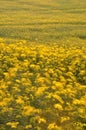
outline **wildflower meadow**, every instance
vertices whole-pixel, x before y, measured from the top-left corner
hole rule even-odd
[[[86,0],[0,0],[0,130],[86,130]]]
[[[51,44],[29,44],[25,41],[21,41],[15,44],[6,44],[4,41],[0,43],[0,130],[85,130],[86,128],[86,93],[85,95],[86,89],[86,46],[84,42],[81,44],[72,43],[67,40],[66,43],[58,44],[55,43]]]

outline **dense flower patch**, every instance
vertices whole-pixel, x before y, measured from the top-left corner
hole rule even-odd
[[[36,44],[38,45],[23,43],[25,42],[20,42],[16,44],[12,44],[0,43],[0,130],[14,130],[12,129],[19,130],[82,130],[86,129],[86,97],[85,93],[86,87],[86,49],[84,43],[83,46],[71,44],[72,45],[62,44],[61,46],[57,44],[47,45],[49,44]]]

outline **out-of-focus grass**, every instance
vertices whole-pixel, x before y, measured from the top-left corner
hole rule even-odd
[[[28,40],[32,42],[45,42],[43,43],[50,42],[55,42],[59,39],[63,39],[67,37],[67,38],[72,37],[84,39],[86,39],[86,1],[84,0],[52,0],[54,1],[50,0],[0,0],[0,37],[8,39],[18,39],[16,40],[23,39]]]

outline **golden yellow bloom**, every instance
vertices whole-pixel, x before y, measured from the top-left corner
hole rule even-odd
[[[17,100],[16,98],[16,103],[19,104],[24,104],[24,102],[22,98],[22,97],[19,96]]]
[[[61,111],[63,110],[63,109],[62,105],[58,104],[55,104],[54,107],[55,108]]]
[[[48,130],[62,130],[61,127],[57,126],[56,123],[52,123],[48,125]]]
[[[17,128],[18,124],[20,123],[18,122],[9,122],[5,124],[9,126],[12,128]]]

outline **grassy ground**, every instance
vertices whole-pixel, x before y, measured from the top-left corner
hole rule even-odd
[[[45,43],[50,42],[55,42],[59,39],[70,38],[77,38],[86,39],[86,1],[84,0],[40,0],[0,0],[0,37],[4,38],[8,40],[17,39],[17,40],[24,39],[33,42],[41,42]]]

